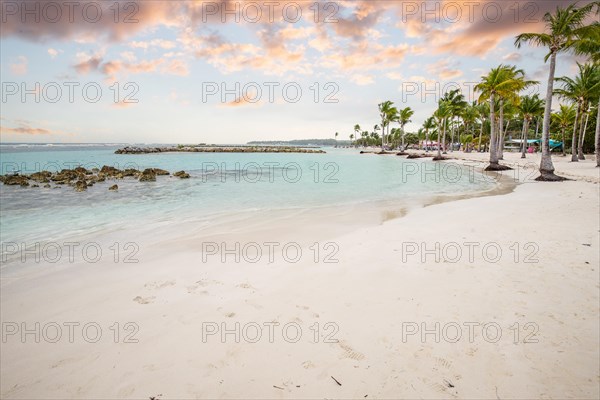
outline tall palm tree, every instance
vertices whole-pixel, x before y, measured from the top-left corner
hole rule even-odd
[[[489,104],[487,103],[481,103],[483,104],[478,104],[476,105],[476,109],[478,114],[478,118],[480,121],[480,131],[478,143],[478,151],[481,152],[482,150],[482,140],[483,134],[486,118],[490,113]]]
[[[457,116],[461,115],[464,109],[468,104],[465,100],[464,96],[459,89],[455,89],[445,93],[442,99],[442,101],[446,102],[448,106],[450,114],[450,120],[453,121]],[[451,151],[453,151],[454,139],[454,125],[452,125],[451,138],[452,145],[451,146]],[[445,134],[443,140],[445,147]],[[446,153],[445,148],[444,146],[444,153]]]
[[[435,128],[435,119],[432,115],[432,117],[430,117],[424,122],[423,127],[425,130],[425,149],[427,153],[429,150],[428,144],[429,140],[429,132]]]
[[[440,100],[438,104],[438,109],[434,112],[434,116],[436,124],[437,130],[437,157],[434,158],[434,161],[443,159],[441,150],[442,146],[442,134],[444,138],[445,137],[447,121],[451,114],[451,108],[450,104],[443,100]]]
[[[406,108],[398,110],[397,118],[397,122],[400,124],[400,128],[401,132],[400,133],[402,137],[402,149],[400,150],[404,151],[405,147],[405,129],[406,124],[412,122],[411,118],[414,114],[414,111],[409,107]]]
[[[574,123],[576,115],[575,104],[567,105],[561,104],[558,112],[552,114],[551,118],[557,127],[561,130],[562,140],[563,145],[562,148],[562,155],[566,157],[566,149],[565,134],[566,130]]]
[[[583,138],[584,120],[591,101],[600,95],[600,66],[592,64],[582,65],[578,63],[579,72],[575,79],[568,77],[560,77],[555,80],[564,84],[561,88],[554,91],[562,98],[570,101],[577,105],[577,109],[573,132],[572,145],[572,162],[576,162],[580,159],[585,159],[583,152],[583,140],[577,140],[577,129],[579,124],[580,133],[579,138]]]
[[[385,129],[389,124],[390,120],[390,116],[394,114],[393,109],[395,109],[392,101],[384,101],[378,105],[381,121],[382,138],[381,149],[382,152],[385,152]]]
[[[489,100],[490,108],[491,140],[490,147],[490,165],[485,169],[489,171],[500,171],[510,169],[510,168],[499,164],[498,154],[498,139],[496,129],[496,102],[500,103],[501,101],[509,99],[513,100],[518,96],[518,92],[528,85],[524,78],[524,73],[512,66],[501,65],[489,71],[488,75],[481,77],[481,82],[475,86],[475,90],[479,91],[481,94],[478,100],[481,103]],[[500,135],[504,128],[500,125]]]
[[[523,127],[523,132],[522,153],[521,158],[526,158],[526,154],[528,137],[529,126],[531,122],[537,115],[541,114],[544,110],[544,100],[540,99],[538,94],[531,96],[523,96],[518,107],[519,112],[522,117],[524,122]]]
[[[517,36],[515,40],[515,47],[520,48],[523,43],[527,42],[537,46],[543,46],[549,48],[549,52],[546,56],[544,62],[550,61],[550,67],[547,91],[545,101],[545,108],[542,137],[542,157],[540,168],[541,175],[537,180],[552,181],[565,180],[554,174],[554,168],[551,157],[551,151],[549,142],[554,78],[556,69],[556,62],[557,54],[572,50],[577,39],[585,36],[585,21],[592,10],[597,6],[594,2],[577,9],[577,4],[571,4],[565,8],[557,7],[555,13],[546,13],[543,19],[545,23],[546,33],[524,33]]]
[[[596,65],[600,65],[600,23],[596,22],[592,24],[582,28],[579,36],[572,44],[576,54],[587,56],[590,62],[594,63]],[[597,117],[595,133],[595,151],[597,167],[600,167],[600,95],[594,100],[597,100]],[[596,15],[600,14],[600,1],[596,1]]]

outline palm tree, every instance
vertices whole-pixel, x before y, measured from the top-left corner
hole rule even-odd
[[[443,140],[441,136],[445,137],[447,120],[451,115],[451,105],[444,100],[440,100],[438,105],[438,109],[435,111],[434,116],[436,122],[437,132],[437,149],[438,153],[434,160],[443,160],[441,149]]]
[[[397,121],[400,125],[402,141],[402,147],[401,151],[405,151],[405,134],[406,134],[404,129],[406,124],[407,124],[413,121],[410,118],[414,115],[414,111],[409,107],[406,108],[398,110],[397,119]]]
[[[490,165],[485,169],[488,171],[500,171],[510,169],[510,168],[499,164],[498,154],[498,139],[496,129],[496,102],[502,103],[504,100],[518,98],[518,92],[528,85],[528,82],[524,80],[524,73],[512,66],[500,65],[489,72],[487,76],[481,76],[482,80],[479,84],[475,86],[475,90],[479,91],[481,94],[478,100],[481,103],[489,100],[490,108],[491,138],[490,149]],[[504,128],[500,125],[500,135]],[[501,111],[504,107],[500,105]]]
[[[558,53],[569,51],[575,47],[574,43],[578,38],[585,37],[586,28],[584,24],[589,13],[597,6],[594,2],[580,8],[576,8],[576,4],[572,4],[565,8],[557,7],[554,14],[546,13],[543,18],[547,32],[541,33],[524,33],[517,36],[515,40],[515,47],[520,48],[523,43],[528,42],[536,46],[544,46],[549,48],[549,52],[546,56],[544,62],[550,61],[550,68],[545,103],[542,138],[542,157],[540,168],[541,175],[537,180],[552,181],[565,180],[554,174],[554,167],[552,162],[549,142],[554,78],[556,69],[556,58]]]
[[[561,132],[563,145],[562,148],[562,155],[566,157],[566,150],[565,133],[568,128],[574,123],[576,115],[575,107],[576,106],[572,104],[568,106],[561,103],[560,109],[557,113],[553,113],[551,117],[553,122],[560,128]]]
[[[337,139],[339,135],[339,134],[337,131],[335,134],[335,138],[336,142],[335,147],[337,147]]]
[[[523,96],[518,107],[519,112],[524,120],[523,128],[523,132],[522,153],[521,158],[526,158],[526,153],[528,137],[529,126],[534,117],[544,111],[544,100],[540,99],[538,94],[531,96]]]
[[[562,98],[570,101],[577,105],[577,109],[573,132],[572,145],[572,162],[576,162],[580,159],[585,159],[583,152],[583,140],[577,140],[577,129],[579,123],[580,129],[579,139],[583,138],[584,118],[588,111],[590,101],[596,98],[600,93],[600,66],[592,64],[582,65],[578,63],[579,72],[575,79],[567,77],[560,77],[555,80],[563,83],[563,87],[554,91]]]
[[[393,110],[396,110],[393,106],[393,102],[389,101],[382,102],[378,106],[380,114],[381,122],[382,138],[381,149],[382,153],[385,152],[385,127],[389,125],[390,120],[390,116],[394,114]]]
[[[425,149],[427,153],[429,150],[428,146],[429,138],[429,132],[435,128],[435,121],[434,116],[430,117],[424,122],[423,127],[425,130]]]
[[[448,91],[441,100],[445,101],[448,105],[450,114],[450,120],[454,121],[455,117],[459,116],[462,112],[462,111],[468,104],[465,100],[464,96],[459,89]],[[454,125],[452,125],[452,134],[451,139],[452,143],[451,147],[451,151],[453,151],[454,139]],[[443,140],[445,145],[445,134]],[[444,149],[444,153],[446,153],[445,148]]]
[[[354,134],[350,134],[351,146],[353,146],[353,143],[355,135]]]
[[[482,140],[483,134],[486,118],[490,113],[489,104],[487,103],[483,103],[481,104],[477,104],[476,107],[481,126],[480,127],[480,131],[478,145],[478,152],[482,152]]]
[[[588,57],[589,61],[596,65],[600,65],[600,23],[596,22],[591,25],[581,28],[579,37],[574,41],[573,46],[576,54],[580,55],[584,55]],[[595,152],[597,167],[600,167],[600,99],[597,99],[597,117],[595,135]],[[600,14],[600,2],[596,2],[596,15]]]

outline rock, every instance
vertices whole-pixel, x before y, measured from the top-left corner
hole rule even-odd
[[[42,187],[45,188],[51,188],[51,185],[50,184],[46,184]]]
[[[35,184],[30,187],[34,188],[39,188],[39,185]]]
[[[116,184],[112,185],[108,190],[110,191],[114,191],[118,190],[118,185]]]
[[[75,184],[75,191],[80,192],[84,191],[87,189],[87,185],[85,181],[81,180],[78,180]]]
[[[121,172],[120,170],[114,167],[104,165],[101,169],[99,173],[108,176],[114,176]]]
[[[163,176],[170,175],[170,172],[162,169],[155,168],[153,169],[156,175]]]
[[[89,171],[83,167],[78,167],[74,169],[74,171],[80,174],[89,175],[91,174],[91,171]]]
[[[26,176],[18,175],[6,175],[4,179],[4,184],[7,185],[12,185],[29,186],[28,178]]]
[[[178,171],[173,174],[173,176],[179,177],[181,179],[189,179],[190,177],[190,175],[184,171]]]
[[[39,183],[48,183],[52,175],[52,173],[48,171],[41,171],[31,174],[29,177],[30,179],[35,181]]]
[[[140,178],[139,179],[140,182],[147,182],[156,181],[156,174],[154,171],[154,169],[145,169],[141,174]]]
[[[140,173],[141,172],[136,169],[126,169],[122,172],[122,176],[124,177],[128,177],[130,176],[135,177],[139,176]]]

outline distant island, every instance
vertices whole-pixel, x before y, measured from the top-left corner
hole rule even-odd
[[[324,139],[297,139],[299,140],[281,141],[251,141],[246,144],[251,145],[261,145],[284,146],[301,146],[305,147],[314,146],[347,146],[351,145],[351,142],[346,140]]]
[[[180,152],[215,153],[316,153],[325,154],[323,150],[307,148],[306,146],[301,147],[293,146],[240,146],[238,145],[224,146],[190,145],[179,145],[175,146],[151,147],[128,146],[116,150],[114,154],[150,154],[157,153]]]

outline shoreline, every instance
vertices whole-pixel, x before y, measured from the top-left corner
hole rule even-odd
[[[3,321],[35,323],[96,322],[104,331],[103,339],[93,344],[80,339],[32,344],[11,340],[3,345],[1,395],[8,398],[54,397],[69,398],[142,398],[162,394],[166,398],[441,398],[597,398],[599,394],[598,262],[600,222],[588,216],[600,213],[596,184],[585,181],[521,184],[503,174],[512,190],[504,195],[477,196],[415,208],[402,217],[352,229],[326,240],[336,245],[335,263],[324,262],[329,253],[320,242],[318,263],[307,246],[299,262],[288,262],[277,251],[273,263],[263,256],[256,264],[247,259],[222,261],[222,251],[203,260],[198,246],[175,242],[133,264],[105,262],[101,264],[80,263],[57,269],[53,274],[29,277],[2,286]],[[221,338],[221,327],[234,331],[237,322],[241,327],[277,323],[272,343],[266,330],[256,343],[247,342],[242,329],[237,342],[232,334]],[[137,324],[136,343],[115,343],[110,328],[116,322]],[[294,323],[302,328],[298,341],[283,340],[281,327]],[[294,238],[287,234],[285,222],[262,238],[283,242]],[[502,256],[495,262],[481,250],[485,245],[502,250]],[[482,326],[500,326],[501,337],[492,341]],[[431,249],[453,249],[458,244],[462,256],[456,262],[452,253]],[[205,323],[220,330],[203,338]],[[462,328],[460,340],[451,341],[456,325]],[[438,335],[420,336],[424,328],[435,332],[439,323]],[[475,327],[472,342],[465,324]],[[407,334],[407,327],[419,329],[416,334]],[[174,252],[178,244],[188,250]],[[468,249],[475,248],[473,262]],[[555,299],[550,308],[546,299]]]

